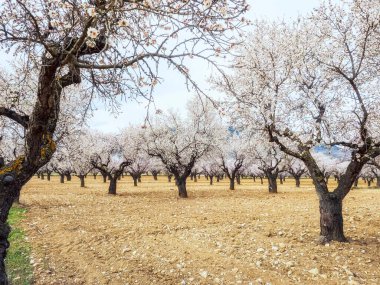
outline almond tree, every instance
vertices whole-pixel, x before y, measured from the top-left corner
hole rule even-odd
[[[97,169],[109,179],[110,183],[109,182],[108,194],[116,195],[117,189],[117,182],[123,173],[126,167],[127,167],[133,162],[126,157],[123,147],[123,143],[122,139],[108,135],[100,133],[93,133],[91,140],[95,142],[96,137],[96,142],[93,149],[90,158],[91,166]]]
[[[215,151],[216,155],[215,158],[217,162],[221,169],[228,178],[230,183],[229,188],[231,190],[235,190],[235,181],[239,172],[243,167],[247,161],[248,142],[246,137],[241,134],[235,130],[231,131],[226,129],[225,131],[219,132],[218,145]]]
[[[323,4],[308,17],[290,25],[260,22],[255,24],[255,29],[248,43],[241,51],[241,57],[236,60],[236,74],[228,80],[224,87],[231,96],[235,108],[242,110],[241,123],[251,124],[256,131],[260,130],[285,153],[304,162],[314,183],[319,200],[320,210],[320,230],[321,240],[347,241],[343,229],[342,202],[350,191],[364,165],[380,154],[379,113],[376,106],[380,103],[377,85],[379,74],[379,34],[380,12],[378,1],[360,0],[345,1]],[[313,155],[313,148],[320,145],[327,146],[339,146],[350,154],[350,160],[336,187],[332,189],[328,185],[321,168]]]
[[[284,154],[279,150],[277,146],[270,143],[264,141],[260,138],[254,140],[253,146],[251,146],[249,152],[257,168],[263,172],[268,180],[268,187],[269,193],[277,193],[277,178],[280,173],[285,171]]]
[[[158,175],[163,171],[164,167],[161,161],[155,157],[151,158],[150,159],[148,171],[152,174],[154,180],[157,181],[158,179]]]
[[[80,180],[80,187],[85,187],[85,178],[89,172],[93,169],[91,162],[91,157],[92,153],[91,152],[94,147],[94,141],[92,136],[88,135],[89,131],[85,131],[73,134],[72,134],[64,139],[70,142],[67,146],[68,147],[69,159],[71,163],[73,172]]]
[[[294,178],[296,183],[296,187],[299,188],[300,186],[300,181],[301,177],[307,173],[307,169],[303,162],[298,159],[294,158],[287,158],[285,162],[286,166],[286,171]]]
[[[248,7],[244,0],[212,1],[185,1],[113,0],[107,1],[99,0],[58,1],[44,0],[3,0],[0,6],[0,48],[10,52],[21,60],[22,72],[14,72],[19,81],[26,79],[34,80],[34,85],[29,94],[22,84],[17,84],[19,90],[13,94],[14,101],[23,103],[27,94],[32,96],[32,104],[29,112],[19,112],[12,101],[0,106],[0,115],[14,121],[25,129],[25,152],[0,169],[0,189],[4,194],[0,202],[1,213],[0,218],[0,261],[4,259],[8,245],[7,237],[10,230],[6,222],[11,204],[23,185],[45,164],[50,160],[56,149],[55,135],[62,98],[70,86],[81,83],[83,88],[87,90],[87,100],[99,95],[108,98],[118,96],[151,96],[151,90],[160,80],[157,67],[164,62],[184,76],[189,85],[200,91],[196,83],[190,76],[187,59],[202,59],[217,68],[216,59],[221,58],[236,43],[234,31],[238,30],[245,25],[244,20],[241,15]],[[3,263],[0,263],[0,284],[7,284],[7,278]],[[2,92],[2,96],[8,96],[9,93]]]
[[[211,150],[215,143],[215,122],[214,115],[207,104],[204,109],[201,103],[198,107],[195,101],[189,103],[187,119],[181,118],[178,113],[170,112],[167,114],[159,114],[151,124],[144,136],[144,140],[146,143],[146,151],[150,156],[159,158],[164,165],[167,171],[174,176],[179,193],[179,197],[183,198],[187,198],[186,181],[190,175],[196,162]]]

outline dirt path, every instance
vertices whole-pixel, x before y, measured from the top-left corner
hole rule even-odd
[[[257,284],[269,282],[273,284],[380,284],[380,190],[355,190],[346,198],[344,206],[346,235],[352,239],[350,243],[343,244],[333,243],[328,246],[317,245],[315,241],[318,234],[318,206],[316,196],[310,183],[295,191],[292,180],[280,186],[280,194],[269,195],[266,189],[257,182],[245,181],[235,192],[227,191],[227,181],[210,188],[205,180],[195,183],[189,180],[189,200],[179,200],[173,184],[166,183],[163,176],[159,182],[154,182],[152,177],[143,177],[143,184],[134,188],[130,179],[126,178],[119,184],[119,196],[111,197],[106,194],[106,185],[90,177],[86,180],[88,188],[80,190],[78,180],[63,184],[58,184],[58,177],[51,182],[32,179],[23,191],[21,201],[29,207],[28,220],[25,226],[32,246],[36,278],[36,284],[219,284]]]

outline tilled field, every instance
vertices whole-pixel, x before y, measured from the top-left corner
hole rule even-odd
[[[304,181],[301,190],[294,189],[294,181],[288,179],[284,185],[279,185],[279,194],[268,195],[266,186],[251,180],[243,180],[242,185],[238,185],[236,191],[228,191],[227,180],[210,187],[204,178],[197,182],[188,181],[189,199],[178,199],[174,183],[167,183],[165,177],[160,177],[158,182],[151,177],[143,177],[143,183],[134,188],[130,177],[124,178],[118,185],[118,195],[114,197],[107,195],[107,185],[90,177],[86,179],[87,187],[80,190],[78,178],[64,184],[58,184],[58,177],[54,177],[52,182],[33,178],[23,190],[21,200],[29,209],[25,228],[33,249],[36,284],[226,284],[380,284],[380,190],[360,188],[351,192],[344,201],[345,233],[351,242],[320,245],[316,242],[319,231],[319,212],[317,198],[310,181]]]

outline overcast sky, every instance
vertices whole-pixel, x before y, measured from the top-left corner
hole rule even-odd
[[[309,12],[318,5],[319,0],[249,0],[251,7],[248,17],[252,20],[259,18],[265,18],[271,20],[281,19],[288,20]],[[139,103],[132,101],[123,103],[122,112],[120,115],[116,116],[107,111],[103,105],[99,104],[98,109],[89,122],[90,127],[101,130],[105,132],[116,132],[120,129],[131,124],[141,124],[146,116],[146,102],[143,101]],[[187,91],[183,79],[179,73],[167,70],[162,66],[162,72],[159,76],[163,77],[164,81],[154,92],[155,103],[158,108],[163,110],[174,109],[184,110],[186,103],[193,94]],[[206,87],[206,79],[210,74],[210,70],[205,66],[199,66],[195,73],[195,77],[201,85]]]

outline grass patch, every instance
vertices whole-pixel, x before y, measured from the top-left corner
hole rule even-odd
[[[33,267],[30,262],[30,257],[31,249],[30,245],[25,238],[25,233],[20,227],[20,223],[25,217],[27,210],[19,206],[13,206],[10,211],[8,219],[8,223],[11,225],[12,230],[9,236],[10,247],[7,254],[6,260],[6,264],[7,272],[10,284],[17,285],[27,285],[32,284],[33,274]]]

